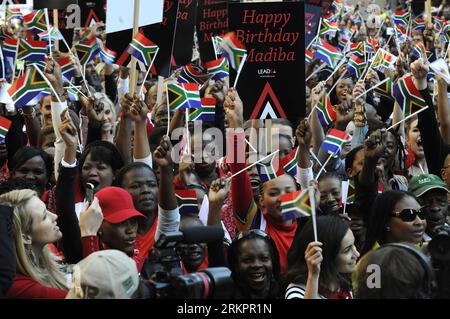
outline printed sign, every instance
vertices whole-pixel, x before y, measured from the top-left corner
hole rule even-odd
[[[248,55],[239,78],[237,89],[244,104],[244,119],[287,118],[294,122],[298,121],[299,117],[305,115],[305,99],[304,95],[305,85],[304,78],[305,52],[304,29],[305,22],[304,9],[304,2],[274,2],[270,3],[229,3],[229,23],[230,31],[234,31],[238,39],[245,45]],[[234,84],[233,72],[229,81]]]

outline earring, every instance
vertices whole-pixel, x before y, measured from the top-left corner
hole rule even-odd
[[[31,262],[34,266],[37,266],[38,265],[36,257],[32,249],[31,250],[31,245],[26,245],[26,252]]]
[[[391,230],[389,226],[386,227],[386,232],[390,232]]]

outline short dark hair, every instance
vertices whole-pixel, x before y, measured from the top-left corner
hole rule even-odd
[[[316,220],[318,241],[323,243],[322,251],[323,259],[321,266],[319,284],[319,290],[326,290],[327,285],[334,282],[339,284],[341,289],[349,290],[351,286],[350,278],[345,274],[339,273],[335,264],[336,257],[339,253],[342,240],[349,230],[348,224],[340,218],[335,216],[318,216]],[[308,273],[307,265],[304,254],[309,243],[314,241],[313,221],[310,219],[304,226],[300,232],[296,235],[288,252],[287,259],[287,269],[284,277],[285,285],[292,283],[299,283],[306,284]]]
[[[87,145],[81,156],[80,161],[79,169],[81,170],[88,155],[90,154],[93,161],[97,161],[102,162],[110,166],[114,173],[124,165],[122,157],[115,145],[109,142],[97,140]]]
[[[37,142],[38,147],[42,149],[42,145],[46,137],[51,134],[55,134],[53,126],[47,126],[43,128],[42,128],[39,134],[38,139],[38,144]]]
[[[341,176],[334,171],[328,171],[328,172],[321,174],[322,175],[318,178],[318,182],[322,181],[323,180],[331,178],[332,179],[336,179],[340,181],[342,181],[342,180]]]
[[[45,166],[47,178],[50,179],[53,173],[54,168],[53,167],[53,160],[51,156],[42,150],[38,148],[30,146],[24,146],[17,151],[9,162],[8,167],[13,173],[27,161],[35,156],[39,156],[43,159]]]
[[[122,187],[123,179],[126,174],[130,171],[134,169],[143,168],[148,169],[154,175],[156,180],[156,175],[152,168],[148,165],[146,163],[140,162],[134,162],[126,165],[120,169],[119,170],[116,175],[116,182],[117,186]]]
[[[354,148],[346,155],[345,162],[345,169],[346,171],[351,168],[352,168],[354,162],[356,158],[356,154],[362,149],[365,147],[363,145],[359,145]]]

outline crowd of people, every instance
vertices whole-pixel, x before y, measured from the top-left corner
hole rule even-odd
[[[334,69],[315,55],[306,65],[306,100],[290,107],[306,108],[306,117],[293,122],[287,119],[273,119],[270,125],[275,134],[266,134],[264,120],[244,120],[243,104],[236,88],[230,87],[228,78],[206,81],[200,92],[202,97],[214,98],[216,119],[206,122],[185,123],[185,110],[169,110],[166,86],[177,81],[178,69],[160,84],[152,73],[146,79],[140,71],[134,94],[130,94],[129,71],[126,67],[104,63],[97,57],[82,67],[73,54],[55,51],[49,56],[43,73],[54,91],[34,104],[16,108],[0,103],[0,115],[12,122],[0,147],[0,297],[48,299],[79,298],[160,298],[154,287],[157,253],[171,235],[210,228],[220,232],[219,240],[178,240],[174,250],[180,276],[218,267],[229,270],[229,298],[266,299],[449,298],[450,232],[450,140],[449,83],[437,74],[430,75],[429,63],[442,58],[450,65],[444,25],[450,24],[450,6],[444,2],[433,10],[433,17],[447,22],[425,24],[424,29],[412,27],[405,40],[390,36],[396,11],[409,12],[411,21],[416,18],[407,2],[372,13],[365,19],[357,12],[365,9],[347,6],[337,1],[327,18],[338,23],[340,29],[333,35],[318,33],[320,39],[337,48],[344,38],[351,44],[372,42],[397,57],[395,68],[382,72],[366,66],[364,76],[357,77],[346,69],[347,62]],[[238,161],[238,153],[251,157],[253,134],[279,147],[278,159],[295,158],[296,169],[268,177],[248,160]],[[370,89],[389,77],[393,84],[409,76],[426,104],[423,110],[404,121],[403,106],[391,95]],[[310,188],[314,190],[313,216],[302,216],[286,219],[283,213],[281,196]],[[338,155],[332,156],[321,146],[332,128],[346,133],[348,137]],[[77,99],[70,99],[59,61],[70,57],[76,70],[71,82],[80,88]],[[215,139],[209,132],[210,127],[219,129],[225,142],[219,158],[214,152]],[[77,39],[93,35],[102,39],[103,31],[98,24],[79,33]],[[27,36],[20,27],[4,25],[1,31],[9,37]],[[318,105],[325,100],[333,121],[323,125]],[[427,49],[425,55],[417,56],[413,52],[419,42]],[[0,86],[8,84],[13,70],[9,70]],[[353,55],[346,45],[342,50],[347,60]],[[344,199],[343,181],[349,181]],[[173,137],[176,129],[184,131],[181,136]],[[314,44],[308,47],[314,53],[317,49]],[[363,56],[368,61],[377,54]],[[368,23],[374,16],[377,23]]]

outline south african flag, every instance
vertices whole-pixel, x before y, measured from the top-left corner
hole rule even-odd
[[[363,70],[365,69],[366,65],[365,59],[360,58],[355,55],[353,55],[349,60],[347,66],[346,64],[346,69],[357,78],[359,78],[362,74]]]
[[[230,65],[233,69],[238,70],[241,64],[243,59],[247,52],[244,45],[239,40],[234,32],[229,32],[223,37],[223,41],[219,43],[223,50],[224,55],[226,56],[228,60]]]
[[[398,80],[397,84],[394,85],[393,90],[393,94],[398,103],[402,109],[405,117],[417,112],[424,108],[428,107],[419,90],[418,91],[413,82],[412,75],[409,75]]]
[[[199,209],[198,207],[197,198],[195,190],[175,190],[179,212],[181,214],[194,214],[198,213]]]
[[[298,191],[281,195],[279,199],[281,203],[281,211],[283,220],[288,220],[295,219],[301,217],[308,217],[312,215],[312,211],[310,201],[309,193],[308,189]]]
[[[127,52],[132,55],[147,66],[151,66],[155,57],[159,50],[159,47],[149,39],[142,33],[138,32],[134,37],[132,41],[127,48]]]
[[[31,13],[24,16],[24,26],[34,33],[39,33],[47,30],[46,9],[42,9],[31,12]]]

